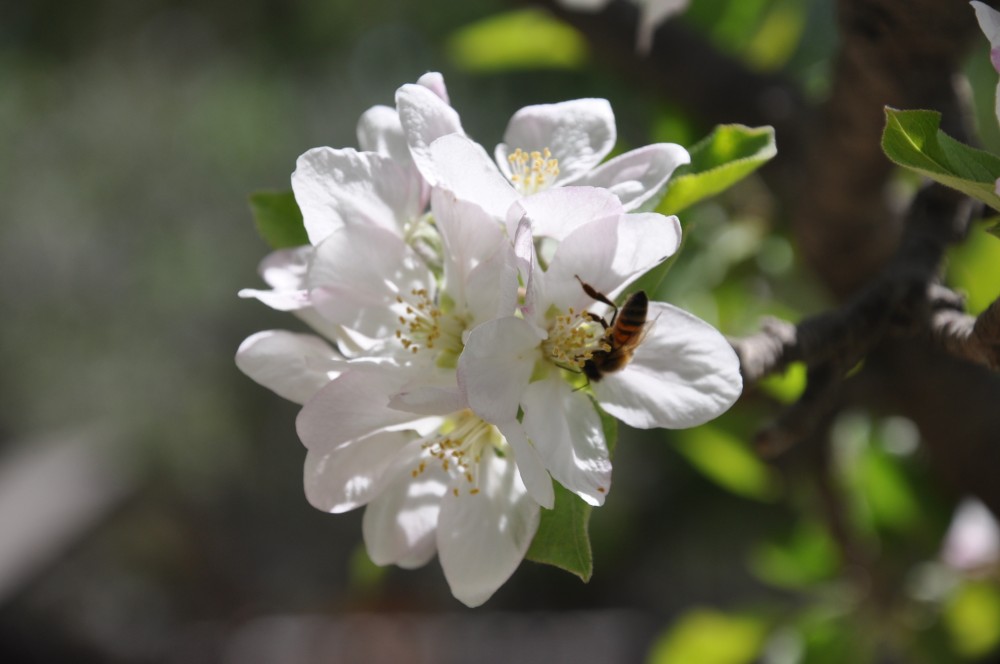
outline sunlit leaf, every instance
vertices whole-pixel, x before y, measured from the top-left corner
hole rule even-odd
[[[802,361],[790,364],[782,374],[772,374],[757,383],[758,387],[782,403],[791,404],[798,400],[806,386],[807,378],[807,367]]]
[[[542,510],[539,528],[526,555],[528,560],[558,567],[579,577],[584,581],[589,581],[592,574],[593,561],[588,529],[592,507],[577,496],[555,482],[555,503],[552,510]]]
[[[558,567],[579,577],[588,582],[592,574],[593,562],[591,545],[588,530],[592,507],[557,483],[554,483],[555,503],[552,510],[542,510],[539,528],[526,555],[529,560]],[[616,445],[618,421],[598,409],[609,451],[613,453]]]
[[[1000,590],[995,586],[985,582],[977,582],[964,585],[949,599],[944,608],[943,619],[951,637],[953,646],[958,653],[971,658],[978,658],[997,648],[1000,643]]]
[[[981,226],[974,226],[965,241],[951,250],[948,255],[947,270],[949,284],[963,291],[967,296],[967,307],[970,312],[979,314],[1000,294],[1000,242]]]
[[[700,472],[723,488],[742,496],[764,501],[774,500],[779,492],[778,476],[741,439],[712,424],[708,424],[699,427],[677,432],[677,449]]]
[[[952,139],[940,130],[941,114],[935,111],[915,110],[898,110],[887,107],[885,111],[887,120],[882,139],[883,152],[895,163],[964,193],[1000,211],[1000,200],[995,191],[995,184],[1000,175],[1000,158],[987,152],[970,147]]]
[[[447,43],[447,52],[455,66],[468,71],[489,72],[534,69],[577,69],[586,63],[588,55],[586,41],[575,29],[539,9],[523,9],[492,16],[462,28],[451,35]]]
[[[894,457],[875,447],[868,447],[860,457],[858,471],[858,481],[866,499],[874,521],[881,527],[905,531],[918,522],[921,516],[919,502],[909,481],[900,466],[902,462],[898,457]]]
[[[762,620],[753,616],[730,614],[711,609],[695,609],[682,616],[653,646],[648,658],[648,664],[749,664],[757,660],[767,632],[767,624]]]
[[[291,191],[284,192],[258,192],[250,195],[250,206],[259,234],[274,249],[301,246],[309,243],[303,222],[303,217]]]
[[[367,553],[363,544],[359,544],[352,553],[348,563],[348,574],[349,582],[352,588],[362,592],[377,587],[385,577],[388,570],[388,567],[381,567],[372,562]]]
[[[751,554],[749,562],[752,573],[763,581],[775,586],[787,588],[803,588],[830,579],[839,568],[839,556],[837,548],[825,528],[811,521],[799,525],[787,538],[779,541],[764,542],[758,545]]]
[[[752,128],[741,125],[719,125],[711,134],[690,149],[691,163],[677,169],[669,182],[663,199],[658,207],[658,211],[665,214],[675,214],[695,203],[721,192],[747,176],[775,156],[777,152],[773,127]]]
[[[749,64],[758,70],[774,70],[784,65],[794,53],[802,36],[806,21],[806,6],[798,0],[778,0],[771,3],[762,17],[758,28],[746,49],[745,56]]]

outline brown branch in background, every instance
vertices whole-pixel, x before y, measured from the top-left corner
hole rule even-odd
[[[994,370],[1000,370],[1000,298],[991,304],[984,312],[977,317],[970,316],[954,310],[945,309],[935,312],[931,321],[931,334],[934,341],[942,346],[948,353],[968,361],[984,365]]]
[[[770,373],[783,370],[790,362],[801,361],[811,366],[832,363],[846,373],[889,333],[915,335],[927,329],[929,312],[955,309],[960,298],[936,284],[937,271],[946,247],[963,235],[970,216],[971,204],[958,193],[937,185],[922,189],[911,204],[904,238],[894,258],[877,277],[856,296],[840,308],[811,317],[796,325],[770,319],[763,321],[761,333],[731,342],[740,358],[744,380],[750,384]]]

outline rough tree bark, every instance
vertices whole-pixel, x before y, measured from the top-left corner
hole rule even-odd
[[[945,131],[963,138],[965,115],[953,87],[959,64],[979,38],[975,17],[965,0],[838,0],[837,9],[840,44],[833,68],[831,95],[820,108],[810,108],[792,85],[778,77],[750,72],[674,21],[659,27],[651,53],[643,58],[635,53],[636,8],[621,0],[592,15],[566,11],[553,2],[536,0],[585,33],[604,63],[640,84],[655,88],[709,125],[725,122],[774,125],[778,136],[779,155],[762,173],[776,191],[802,257],[840,305],[836,310],[796,324],[771,320],[756,337],[735,341],[748,383],[795,360],[809,365],[809,384],[801,400],[761,432],[759,442],[766,451],[777,452],[806,440],[821,441],[834,412],[849,406],[910,417],[918,426],[936,472],[957,493],[975,494],[1000,515],[1000,383],[1000,303],[976,319],[963,314],[959,297],[935,283],[946,246],[963,238],[970,218],[969,202],[942,187],[927,188],[905,212],[891,209],[886,191],[893,168],[880,149],[884,105],[943,111]],[[845,379],[846,371],[863,357],[863,370]]]

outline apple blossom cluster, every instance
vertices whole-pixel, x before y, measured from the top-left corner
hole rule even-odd
[[[251,335],[240,347],[235,360],[244,374],[302,406],[295,427],[307,450],[304,477],[307,499],[317,508],[337,514],[364,506],[363,537],[374,563],[418,568],[437,554],[454,597],[472,607],[483,603],[510,577],[525,556],[539,525],[540,510],[554,507],[553,479],[591,505],[602,505],[611,486],[611,462],[598,408],[634,427],[693,427],[729,409],[742,390],[737,357],[720,332],[693,316],[662,302],[651,302],[627,349],[617,347],[611,300],[628,292],[629,284],[678,250],[681,232],[677,218],[650,212],[673,170],[690,159],[683,148],[670,144],[649,145],[605,161],[617,138],[614,117],[606,100],[586,99],[523,108],[513,116],[493,157],[466,135],[439,73],[398,89],[395,108],[377,106],[364,113],[357,128],[360,150],[322,147],[305,152],[297,161],[291,184],[310,241],[307,246],[276,251],[264,259],[260,272],[269,289],[244,289],[240,295],[297,315],[315,331],[314,335],[272,330]],[[600,362],[617,353],[619,365],[588,379]]]

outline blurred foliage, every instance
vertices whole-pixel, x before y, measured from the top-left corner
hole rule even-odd
[[[258,232],[272,249],[279,249],[299,246],[308,244],[308,236],[304,226],[302,214],[291,191],[285,192],[257,192],[251,195],[249,200],[251,210]]]
[[[447,43],[447,53],[454,66],[465,71],[482,73],[538,69],[580,69],[587,63],[588,47],[583,37],[573,28],[555,19],[545,12],[537,9],[526,9],[496,15],[461,28],[450,36]]]
[[[0,297],[8,324],[0,327],[0,429],[8,445],[35,432],[106,419],[130,433],[119,455],[145,470],[146,485],[121,510],[11,600],[0,618],[0,634],[54,653],[47,661],[194,661],[215,661],[235,623],[271,614],[437,613],[457,610],[436,565],[416,571],[376,568],[359,547],[360,513],[332,517],[312,510],[301,493],[302,450],[293,430],[296,410],[237,373],[231,358],[241,340],[255,330],[298,325],[291,317],[234,297],[239,288],[260,285],[254,269],[267,248],[253,233],[245,196],[260,189],[286,190],[296,155],[316,145],[353,146],[358,116],[373,103],[391,104],[395,88],[429,70],[442,70],[467,130],[490,149],[513,112],[523,105],[592,96],[609,98],[618,119],[619,151],[658,140],[693,147],[708,129],[655,91],[634,88],[577,34],[537,12],[512,12],[505,2],[371,0],[365,3],[250,0],[62,3],[43,1],[7,4],[0,26],[0,143],[5,147],[0,164]],[[593,557],[575,567],[589,585],[548,566],[524,564],[481,614],[572,610],[582,615],[626,608],[639,633],[633,640],[651,663],[865,664],[890,660],[948,664],[996,655],[1000,635],[997,570],[952,570],[939,555],[956,497],[941,494],[911,421],[858,411],[837,422],[831,473],[850,541],[829,521],[817,482],[802,477],[799,456],[773,463],[757,458],[749,444],[757,427],[802,393],[805,368],[794,365],[748,392],[740,407],[710,425],[682,432],[620,432],[613,491],[589,524]],[[763,314],[798,321],[830,304],[799,261],[778,201],[757,172],[683,210],[684,247],[667,271],[654,275],[649,291],[735,335],[753,332]],[[816,100],[825,94],[835,38],[831,3],[824,0],[696,0],[679,22],[755,69],[786,74]],[[994,299],[1000,278],[1000,242],[980,227],[949,255],[947,282],[966,290],[973,313]],[[995,149],[1000,137],[992,107],[996,80],[983,42],[979,59],[970,61],[984,143]],[[568,531],[551,530],[550,543],[588,530],[587,519],[571,520]],[[74,643],[96,657],[66,657]],[[258,221],[275,210],[256,202]]]

